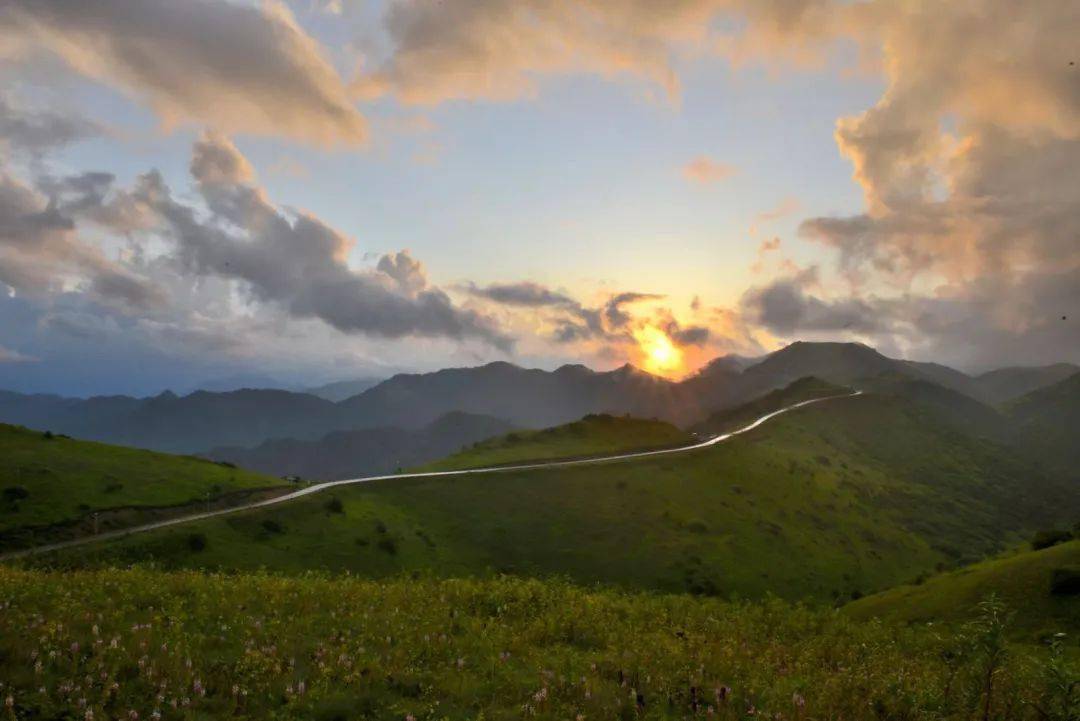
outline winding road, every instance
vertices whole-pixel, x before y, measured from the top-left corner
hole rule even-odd
[[[316,484],[285,494],[249,504],[188,515],[51,544],[47,544],[0,555],[0,561],[9,560],[127,536],[191,522],[280,504],[337,487],[383,480],[484,474],[608,463],[689,452],[712,446],[749,431],[784,413],[812,404],[832,399],[859,396],[862,390],[847,394],[840,394],[802,401],[766,414],[743,427],[694,444],[672,448],[569,460],[559,460],[461,470],[403,473],[330,481]]]

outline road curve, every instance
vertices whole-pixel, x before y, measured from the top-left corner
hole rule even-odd
[[[0,555],[0,561],[9,560],[127,536],[214,517],[280,504],[337,487],[383,480],[484,474],[608,463],[688,452],[712,446],[749,431],[786,412],[818,402],[861,395],[861,390],[852,393],[835,395],[803,401],[763,415],[744,427],[691,445],[650,451],[642,451],[581,459],[542,462],[459,470],[390,474],[332,481],[312,485],[287,494],[244,505],[178,517],[51,544],[47,544]]]

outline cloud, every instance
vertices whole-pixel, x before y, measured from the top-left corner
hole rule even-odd
[[[11,0],[0,13],[0,37],[12,49],[11,54],[32,62],[45,53],[61,58],[75,73],[118,87],[149,105],[167,126],[182,122],[209,124],[227,131],[284,136],[323,145],[359,145],[367,138],[367,122],[350,101],[348,90],[315,41],[302,30],[283,3],[270,1],[260,6],[204,0],[105,0],[89,3],[60,0]]]
[[[762,287],[752,288],[745,292],[740,301],[741,312],[748,321],[781,336],[794,337],[807,333],[836,333],[865,334],[883,331],[880,309],[856,298],[843,298],[827,302],[807,292],[818,283],[818,272],[815,266],[798,274],[778,279]]]
[[[165,300],[159,290],[120,264],[108,259],[96,246],[80,241],[73,216],[99,207],[105,187],[111,182],[111,176],[92,177],[80,176],[53,183],[54,195],[49,198],[9,174],[0,171],[0,282],[20,293],[45,296],[72,284],[81,285],[87,292],[104,302],[118,303],[134,311],[148,311],[163,304]],[[75,199],[65,199],[62,191],[74,189]]]
[[[188,274],[241,280],[255,300],[279,305],[296,318],[316,318],[345,333],[362,333],[388,338],[420,336],[479,340],[508,352],[514,341],[499,331],[491,319],[455,306],[443,290],[428,286],[422,266],[405,251],[381,258],[375,271],[355,271],[346,263],[353,241],[312,215],[300,212],[286,214],[268,202],[262,189],[252,184],[250,168],[233,144],[220,134],[206,133],[194,144],[191,171],[197,188],[211,215],[205,219],[192,207],[175,198],[160,175],[154,171],[141,177],[131,196],[161,219],[162,230],[175,244],[175,257]]]
[[[393,2],[385,18],[385,29],[394,47],[390,55],[355,83],[357,92],[366,97],[392,95],[407,103],[432,104],[458,99],[512,100],[536,95],[541,77],[584,72],[610,79],[629,77],[640,80],[674,100],[680,91],[676,66],[679,55],[713,50],[740,59],[779,47],[795,50],[790,55],[806,55],[808,46],[831,36],[833,21],[829,0],[779,0],[763,3],[746,0],[683,0],[667,3],[650,0],[443,0],[436,2]],[[716,29],[722,19],[750,19],[740,24],[740,39]]]
[[[715,161],[706,156],[700,156],[683,167],[683,176],[687,181],[699,184],[709,184],[719,182],[732,176],[737,172],[737,168],[729,164]]]
[[[0,363],[26,363],[38,361],[38,359],[31,356],[28,356],[13,350],[0,346]]]
[[[556,292],[534,282],[520,282],[516,283],[495,283],[482,288],[472,284],[465,287],[466,292],[474,296],[506,305],[526,307],[542,307],[547,306],[573,308],[579,308],[580,304],[573,299],[561,293]]]
[[[48,110],[34,110],[14,105],[5,96],[0,96],[0,140],[9,150],[35,156],[39,156],[47,151],[85,139],[99,135],[102,129],[91,121],[75,115],[60,113]]]

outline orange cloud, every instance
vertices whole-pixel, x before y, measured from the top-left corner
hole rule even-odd
[[[739,170],[734,166],[726,163],[715,161],[703,155],[688,163],[683,169],[683,176],[687,181],[700,184],[710,184],[724,180],[735,174]]]

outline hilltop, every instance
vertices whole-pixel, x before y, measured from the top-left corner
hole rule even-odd
[[[280,479],[199,459],[82,441],[8,425],[0,425],[0,551],[94,533],[95,520],[100,531],[134,525],[165,515],[187,513],[206,504],[232,504],[284,486]]]
[[[592,414],[572,423],[536,431],[521,431],[475,443],[470,447],[439,461],[426,465],[423,470],[451,470],[492,466],[532,461],[602,456],[625,451],[640,451],[685,445],[695,441],[694,436],[662,421],[613,416],[606,414]]]

